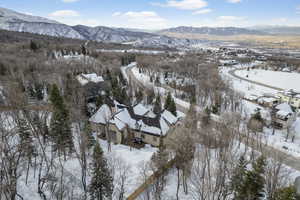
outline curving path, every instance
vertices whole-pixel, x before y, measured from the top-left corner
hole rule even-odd
[[[284,89],[276,87],[262,83],[255,81],[250,80],[240,76],[236,75],[236,73],[234,72],[241,70],[246,70],[244,69],[232,69],[234,70],[230,70],[228,73],[232,76],[238,79],[254,84],[258,85],[272,89],[280,91],[284,90]]]

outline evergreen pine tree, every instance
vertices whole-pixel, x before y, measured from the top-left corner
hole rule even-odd
[[[247,197],[246,199],[260,200],[263,196],[264,198],[264,190],[265,180],[264,175],[266,162],[265,164],[265,158],[262,156],[261,155],[252,165],[253,169],[251,171],[247,171],[246,176],[245,185],[247,186],[247,190],[246,193]]]
[[[170,92],[169,91],[164,105],[164,109],[171,111],[169,110],[172,102],[172,97]]]
[[[85,133],[87,137],[88,142],[87,140],[87,145],[90,150],[94,145],[95,145],[96,141],[93,135],[93,133],[91,125],[88,121],[87,123],[85,123],[84,131],[84,135]]]
[[[207,106],[205,109],[201,120],[203,125],[206,126],[210,124],[211,116],[211,112],[209,108]]]
[[[57,153],[61,154],[59,153],[64,153],[64,156],[66,156],[66,149],[68,149],[70,153],[74,150],[74,146],[73,141],[72,134],[70,126],[69,117],[69,112],[66,106],[57,86],[54,84],[51,91],[50,98],[53,108],[53,112],[51,120],[50,129],[51,127],[51,135],[54,145],[54,150],[59,152]]]
[[[33,52],[34,51],[38,50],[38,46],[35,42],[31,40],[30,43],[30,48]]]
[[[157,114],[161,113],[162,109],[161,101],[160,96],[161,95],[157,95],[154,105],[153,111],[156,115]]]
[[[87,50],[85,46],[86,45],[81,45],[81,52],[83,55],[87,55]]]
[[[233,193],[234,200],[244,200],[245,198],[245,190],[247,186],[245,184],[245,180],[247,169],[246,167],[247,163],[244,157],[245,156],[241,156],[238,163],[233,172],[233,176],[231,177],[230,184],[230,189]]]
[[[177,116],[177,111],[176,104],[173,98],[172,97],[171,102],[169,107],[169,111],[175,116]]]
[[[101,107],[102,106],[104,102],[103,103],[103,99],[102,95],[98,95],[100,96],[97,96],[96,101],[96,105],[97,107]]]
[[[276,191],[274,200],[296,200],[297,198],[296,192],[296,188],[294,186],[291,186],[287,187],[281,188]]]
[[[91,182],[89,187],[90,197],[91,195],[91,200],[97,200],[112,199],[113,187],[113,179],[110,173],[110,172],[107,161],[103,154],[103,152],[98,142],[96,142],[94,149],[92,165],[92,177]]]
[[[119,101],[120,102],[126,105],[130,104],[129,103],[129,98],[127,93],[126,88],[123,88],[121,92],[121,95]]]
[[[256,110],[254,115],[253,118],[259,121],[263,121],[260,110]]]

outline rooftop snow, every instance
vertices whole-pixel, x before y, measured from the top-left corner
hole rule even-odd
[[[286,103],[283,103],[278,105],[277,104],[276,109],[287,112],[288,113],[293,113],[293,110],[292,110],[290,105]]]
[[[104,104],[105,105],[102,105],[99,109],[89,120],[91,122],[105,124],[110,120],[112,114],[110,108],[109,109],[108,105]]]
[[[178,118],[172,114],[172,113],[167,110],[163,110],[165,111],[161,114],[164,119],[170,124],[175,124],[177,122]]]
[[[149,111],[146,107],[141,104],[137,104],[137,105],[133,107],[134,113],[137,115],[144,115]]]
[[[81,74],[77,76],[77,80],[79,81],[81,85],[85,85],[90,82],[99,83],[99,82],[103,82],[104,80],[102,76],[98,76],[97,74],[93,73],[89,74]]]

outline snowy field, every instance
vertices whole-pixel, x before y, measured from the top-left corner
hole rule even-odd
[[[298,73],[281,72],[275,71],[266,70],[258,69],[254,69],[249,71],[245,70],[239,70],[235,72],[236,74],[237,75],[250,80],[269,85],[287,90],[292,89],[297,90],[295,91],[300,91],[300,74]],[[248,78],[246,77],[248,74]]]
[[[244,81],[234,77],[229,74],[229,71],[234,69],[235,68],[224,67],[222,68],[220,68],[220,72],[223,77],[231,82],[232,85],[235,90],[240,92],[247,96],[253,95],[262,96],[265,94],[275,94],[279,91],[269,88],[268,88],[258,85]],[[245,75],[246,76],[241,76],[243,77],[247,76]],[[239,70],[238,72],[240,72]]]

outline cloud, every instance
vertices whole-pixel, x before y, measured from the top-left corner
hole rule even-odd
[[[199,15],[206,14],[212,12],[212,9],[201,9],[203,10],[199,10],[192,13],[194,15]]]
[[[112,15],[114,17],[119,16],[123,13],[119,12],[114,12]]]
[[[208,3],[204,0],[167,0],[166,2],[162,4],[163,3],[151,3],[152,5],[164,7],[171,7],[183,10],[195,10],[203,8],[208,6]]]
[[[300,14],[300,4],[297,8],[296,6],[296,13],[299,14]]]
[[[275,21],[278,23],[284,23],[288,22],[288,19],[283,17],[281,18],[279,18],[272,20]]]
[[[78,13],[77,11],[71,10],[59,10],[47,15],[52,19],[61,22],[61,23],[73,26],[76,25],[97,26],[101,25],[100,24],[98,20],[94,19],[85,18]]]
[[[228,3],[238,3],[242,2],[242,0],[227,0]]]
[[[118,17],[123,20],[125,26],[129,28],[147,28],[151,29],[164,28],[166,27],[167,21],[166,19],[160,16],[155,12],[151,11],[139,11],[141,12],[127,11],[129,12],[122,13],[118,12],[114,13],[113,14],[114,17]]]
[[[245,26],[249,23],[248,22],[245,17],[235,16],[220,16],[216,18],[213,23],[214,25],[215,26],[222,27],[235,26],[233,27],[240,26]]]
[[[62,0],[62,2],[67,3],[71,3],[79,1],[80,0]]]
[[[56,11],[52,13],[49,14],[50,17],[77,17],[81,15],[76,11],[72,10],[59,10],[57,11]]]

